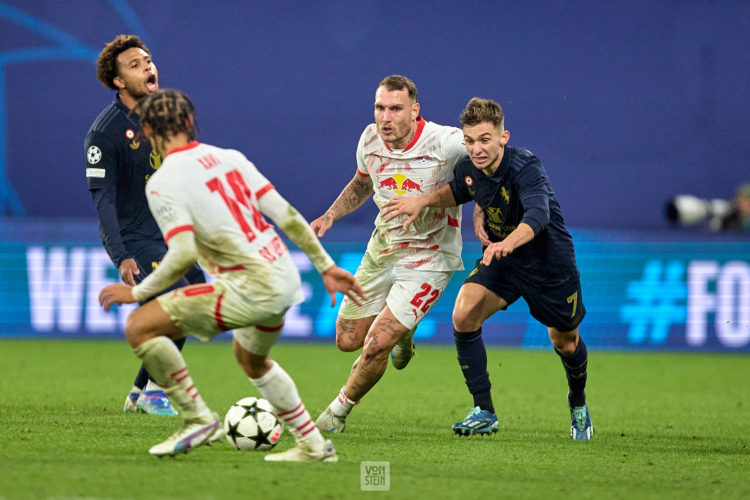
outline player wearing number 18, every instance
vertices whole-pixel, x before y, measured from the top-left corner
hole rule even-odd
[[[195,142],[195,111],[188,97],[178,90],[158,90],[139,102],[142,131],[165,160],[146,185],[147,202],[169,247],[159,267],[134,288],[120,282],[102,289],[99,302],[108,310],[112,303],[129,303],[147,297],[177,280],[196,261],[217,280],[210,284],[188,286],[160,295],[129,315],[124,332],[134,352],[183,415],[184,423],[170,438],[150,448],[150,453],[158,456],[178,454],[219,439],[223,434],[220,419],[204,403],[188,372],[185,361],[171,340],[180,339],[188,332],[205,342],[225,330],[234,330],[233,348],[237,361],[265,400],[269,401],[297,442],[296,448],[264,457],[270,461],[337,461],[337,456],[330,441],[325,441],[306,410],[289,375],[267,356],[280,334],[287,309],[303,300],[300,277],[285,245],[263,215],[269,216],[310,259],[319,272],[334,305],[337,290],[356,302],[363,294],[357,280],[348,272],[336,266],[301,215],[276,190],[242,153]]]
[[[460,118],[466,149],[469,155],[456,166],[454,181],[442,188],[424,196],[393,198],[386,203],[381,214],[388,221],[405,214],[404,230],[410,225],[424,207],[449,207],[475,200],[475,230],[483,245],[484,254],[459,291],[453,311],[454,334],[459,360],[468,388],[474,399],[474,408],[465,419],[454,424],[453,431],[458,435],[485,434],[497,431],[498,423],[491,397],[486,353],[481,334],[483,321],[522,297],[527,301],[532,316],[546,326],[556,353],[560,356],[567,377],[572,439],[591,439],[593,429],[584,391],[587,377],[587,349],[577,329],[585,314],[572,239],[564,224],[561,210],[539,159],[526,149],[507,147],[510,135],[504,127],[504,117],[501,107],[492,100],[475,98],[469,101]]]

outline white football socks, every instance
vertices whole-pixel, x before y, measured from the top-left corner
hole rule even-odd
[[[345,391],[345,387],[342,388],[337,397],[333,400],[329,406],[333,414],[339,417],[346,417],[351,411],[355,405],[359,404],[359,401],[354,401],[348,398]]]
[[[324,439],[315,425],[299,396],[297,389],[292,379],[278,363],[271,361],[274,365],[266,374],[259,378],[249,378],[264,398],[270,402],[278,412],[277,416],[283,422],[285,427],[291,432],[297,442],[304,442],[306,446],[316,450],[322,449],[324,445]]]
[[[188,372],[184,359],[179,350],[169,338],[161,336],[149,340],[134,349],[136,356],[140,358],[149,373],[164,390],[173,404],[186,419],[198,417],[210,416],[211,412],[201,397]]]
[[[162,387],[158,385],[154,380],[149,379],[146,386],[143,390],[148,391],[162,391],[163,389]]]

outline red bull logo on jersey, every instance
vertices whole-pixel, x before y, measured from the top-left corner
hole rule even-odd
[[[418,183],[402,174],[398,173],[391,176],[380,179],[378,187],[381,189],[387,189],[392,191],[397,194],[402,195],[414,191],[421,193],[423,193],[422,186],[422,180]]]

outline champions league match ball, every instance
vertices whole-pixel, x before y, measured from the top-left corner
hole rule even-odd
[[[283,429],[283,425],[278,419],[270,402],[262,398],[246,397],[236,402],[228,411],[224,420],[224,429],[226,438],[231,445],[238,450],[247,451],[267,451],[271,449],[279,442]]]

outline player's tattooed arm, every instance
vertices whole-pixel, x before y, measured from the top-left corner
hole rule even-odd
[[[342,191],[334,202],[322,216],[311,222],[310,226],[318,237],[322,237],[325,233],[333,224],[336,221],[360,207],[373,193],[373,185],[370,177],[361,175],[357,173]]]

